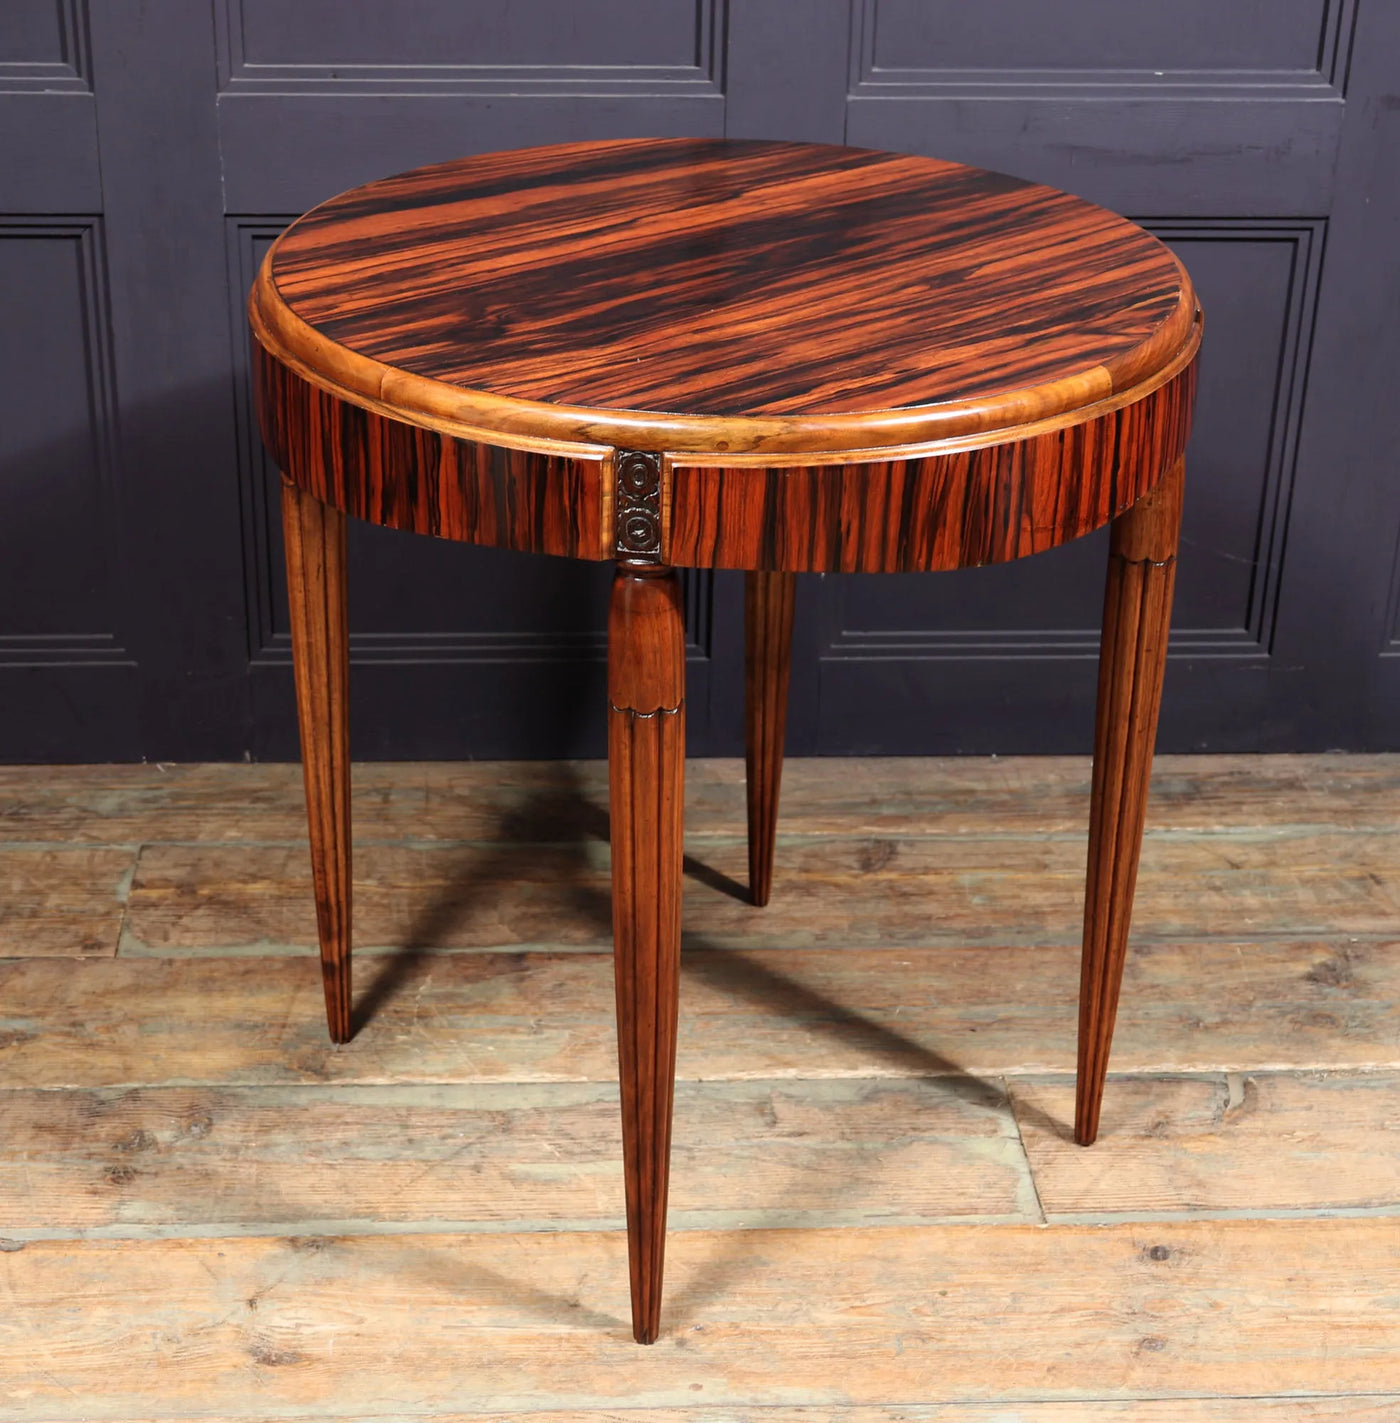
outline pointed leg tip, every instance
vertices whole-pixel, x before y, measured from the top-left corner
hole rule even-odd
[[[1076,1144],[1082,1147],[1088,1147],[1095,1144],[1098,1134],[1098,1128],[1096,1123],[1091,1127],[1077,1123],[1075,1128],[1074,1137]]]
[[[767,906],[770,899],[771,891],[769,887],[755,885],[751,887],[751,902],[754,907],[762,908]]]
[[[353,1038],[357,1026],[352,1005],[352,986],[349,961],[329,964],[322,960],[322,981],[327,1024],[331,1041],[337,1044],[346,1044]]]
[[[659,1336],[659,1326],[655,1324],[641,1326],[634,1326],[634,1339],[637,1344],[646,1346],[654,1344]]]

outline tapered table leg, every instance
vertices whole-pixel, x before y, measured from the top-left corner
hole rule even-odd
[[[755,906],[767,905],[771,892],[789,686],[795,585],[796,575],[788,572],[748,571],[745,584],[746,678],[746,750],[749,872],[751,896]]]
[[[284,478],[283,516],[294,667],[323,982],[330,1036],[338,1044],[351,1038],[351,873],[350,764],[348,734],[348,644],[344,515]]]
[[[613,588],[609,626],[609,740],[615,973],[629,1254],[634,1335],[639,1343],[653,1343],[659,1334],[676,1043],[680,943],[684,750],[684,635],[680,585],[673,570],[619,565]]]
[[[1184,466],[1179,462],[1153,491],[1116,519],[1113,524],[1100,655],[1081,978],[1075,1137],[1084,1146],[1095,1140],[1126,953],[1166,657],[1180,523]]]

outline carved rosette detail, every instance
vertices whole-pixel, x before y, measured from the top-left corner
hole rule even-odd
[[[619,451],[616,457],[615,557],[631,562],[659,563],[661,559],[661,460],[658,454],[636,451]]]

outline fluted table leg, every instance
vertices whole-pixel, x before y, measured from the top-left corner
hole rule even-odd
[[[330,1036],[338,1044],[351,1038],[351,872],[350,769],[348,729],[348,641],[345,553],[345,516],[284,478],[283,485],[283,520],[294,666],[323,982]]]
[[[680,941],[684,751],[684,639],[681,589],[674,569],[619,565],[613,587],[609,625],[609,739],[615,968],[625,1176],[634,1337],[643,1344],[658,1337],[663,1271],[677,1021]]]
[[[745,583],[746,719],[746,764],[749,878],[752,902],[760,907],[768,903],[771,891],[791,662],[791,648],[796,575],[788,572],[749,571]]]
[[[1081,977],[1075,1137],[1084,1146],[1095,1140],[1126,953],[1165,664],[1180,525],[1184,466],[1179,462],[1154,489],[1113,523],[1100,657]]]

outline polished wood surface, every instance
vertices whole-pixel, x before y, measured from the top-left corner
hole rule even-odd
[[[895,458],[760,466],[674,456],[670,463],[669,521],[662,549],[673,564],[800,571],[887,572],[936,571],[1004,562],[1047,550],[1105,524],[1144,495],[1183,454],[1190,429],[1196,381],[1195,356],[1142,399],[1115,398],[1085,412],[1081,424],[1046,423],[1052,427],[1017,438]]]
[[[682,593],[675,571],[619,566],[614,582],[609,625],[609,763],[615,979],[633,1329],[637,1343],[652,1344],[659,1334],[664,1259],[677,1030],[680,951],[685,722],[684,707],[685,643]]]
[[[607,451],[558,448],[545,452],[495,446],[392,418],[373,406],[341,400],[254,342],[252,355],[258,408],[265,443],[282,473],[328,505],[373,523],[488,546],[591,559],[611,557],[611,459]]]
[[[747,463],[675,453],[662,459],[659,557],[672,565],[824,571],[934,571],[1001,562],[1039,552],[1098,528],[1128,507],[1182,456],[1189,433],[1197,377],[1193,345],[1141,393],[1110,397],[1078,412],[1078,424],[1064,415],[1029,426],[999,442],[982,435],[891,458],[764,456]],[[335,507],[373,523],[490,546],[592,559],[611,558],[616,549],[616,454],[608,449],[540,443],[537,449],[510,448],[450,433],[450,426],[412,425],[374,405],[339,398],[254,342],[258,408],[265,441],[284,474]]]
[[[684,634],[676,566],[745,568],[750,886],[756,905],[771,895],[796,571],[941,571],[1020,559],[1114,523],[1100,677],[1081,997],[1078,1140],[1094,1139],[1125,955],[1164,662],[1185,449],[1191,422],[1202,320],[1189,279],[1174,255],[1134,224],[1074,197],[1003,175],[925,158],[789,143],[629,139],[487,155],[397,176],[334,198],[292,225],[267,254],[250,299],[258,412],[266,442],[295,491],[286,497],[300,527],[338,528],[331,510],[446,538],[618,563],[609,626],[613,921],[633,1329],[641,1343],[658,1338],[677,1016],[684,735]],[[333,1037],[349,1033],[348,826],[328,777],[344,756],[343,674],[326,670],[335,591],[302,575],[298,675],[318,888]]]
[[[1190,344],[1197,317],[1194,292],[1176,257],[1139,227],[1090,203],[1016,178],[923,157],[805,144],[679,139],[574,144],[469,158],[375,182],[323,204],[291,227],[269,253],[253,297],[253,317],[268,347],[354,393],[398,405],[406,417],[438,416],[493,431],[499,438],[552,438],[649,449],[798,451],[871,448],[997,430],[1076,410],[1148,380]]]
[[[1109,1054],[1128,943],[1166,657],[1182,507],[1184,468],[1179,462],[1160,485],[1113,524],[1102,631],[1082,955],[1075,1138],[1082,1145],[1091,1145],[1097,1136]]]
[[[745,579],[745,684],[748,863],[751,900],[757,907],[767,906],[771,893],[789,688],[796,578],[791,573],[750,571]]]
[[[948,569],[1024,556],[1093,530],[1123,511],[1181,456],[1189,426],[1201,322],[1188,276],[1167,249],[1136,226],[1082,201],[1017,179],[929,159],[809,145],[675,140],[573,145],[468,159],[372,184],[324,204],[290,227],[268,255],[249,302],[263,436],[287,475],[343,510],[378,523],[503,547],[606,559],[615,542],[614,450],[662,452],[660,558],[674,565],[865,571]]]
[[[283,522],[294,667],[322,974],[329,1031],[333,1042],[344,1043],[352,1037],[351,994],[352,880],[348,706],[349,669],[344,516],[288,480],[283,480]]]

